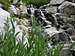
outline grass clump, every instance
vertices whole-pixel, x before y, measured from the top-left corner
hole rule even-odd
[[[26,34],[23,34],[22,39],[22,41],[20,41],[16,44],[17,39],[16,38],[19,33],[19,32],[16,33],[14,25],[13,19],[9,19],[9,21],[7,19],[7,23],[5,25],[6,25],[6,29],[5,33],[2,33],[1,31],[0,36],[0,56],[47,56],[47,46],[46,37],[47,36],[43,35],[42,30],[40,26],[36,26],[36,21],[34,24],[35,19],[34,17],[32,25],[32,29],[31,33],[29,33],[27,37],[28,39],[28,43],[30,44],[25,43],[25,45],[23,39],[25,35]],[[12,25],[12,28],[10,29],[9,23],[8,23],[10,21]]]
[[[51,52],[51,56],[60,56],[62,48],[63,48],[63,44],[57,44],[56,46],[52,47]]]
[[[2,4],[4,8],[4,9],[8,10],[11,4],[10,0],[0,0],[0,4]]]

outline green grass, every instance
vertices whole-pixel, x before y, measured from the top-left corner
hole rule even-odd
[[[47,36],[43,33],[43,28],[42,30],[41,25],[38,25],[37,20],[36,22],[35,17],[33,17],[32,22],[32,28],[30,33],[28,33],[28,36],[26,38],[28,39],[28,43],[26,43],[24,44],[25,33],[23,32],[22,40],[20,41],[16,44],[17,39],[16,41],[16,39],[17,35],[21,32],[18,32],[16,33],[14,25],[14,20],[13,19],[15,18],[8,19],[5,24],[5,32],[2,33],[1,31],[0,36],[0,56],[54,56],[59,56],[60,52],[62,46],[60,45],[59,45],[56,47],[54,47],[50,50],[51,54],[49,55],[48,52],[48,47],[47,49],[48,45],[46,44],[48,44],[47,40]],[[11,30],[10,28],[9,21],[10,23],[11,22],[12,26]]]
[[[60,56],[61,51],[63,47],[63,44],[58,44],[52,48],[51,51],[51,56]]]
[[[34,6],[39,7],[44,5],[50,2],[48,1],[50,0],[42,0],[44,1],[40,0],[22,0],[23,3],[27,5],[33,4]],[[10,6],[13,2],[15,0],[0,0],[0,3],[3,5],[6,10],[8,10]],[[11,3],[11,1],[12,1],[12,2]]]
[[[19,33],[20,32],[15,33],[15,29],[13,21],[13,19],[9,20],[8,18],[7,23],[5,23],[6,27],[5,29],[6,29],[5,33],[2,33],[1,31],[0,36],[0,56],[46,56],[47,54],[47,46],[46,37],[47,36],[43,35],[42,30],[40,26],[36,26],[36,23],[34,21],[35,21],[35,17],[34,19],[32,24],[33,26],[32,27],[32,31],[31,32],[27,38],[28,38],[29,45],[26,43],[25,45],[23,39],[21,40],[23,41],[19,41],[16,45],[16,38]],[[12,29],[10,29],[9,22],[10,21],[11,21],[12,27]],[[21,38],[24,38],[25,34],[23,34],[23,37]]]
[[[27,4],[25,5],[29,5],[32,4],[37,7],[43,6],[44,5],[50,2],[48,1],[50,0],[42,0],[44,1],[40,0],[21,0],[25,3]]]
[[[8,10],[11,4],[12,3],[8,0],[0,0],[0,4],[2,4],[6,10]]]

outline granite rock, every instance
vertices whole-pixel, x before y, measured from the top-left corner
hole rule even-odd
[[[51,0],[50,3],[51,4],[55,5],[56,4],[60,4],[65,0]]]
[[[62,13],[66,16],[74,15],[75,13],[75,3],[70,2],[66,1],[62,3],[58,8],[60,11]]]

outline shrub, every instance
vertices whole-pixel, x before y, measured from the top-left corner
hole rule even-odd
[[[27,5],[32,4],[37,7],[43,6],[44,5],[48,3],[50,1],[48,0],[21,0],[27,4]]]
[[[11,4],[12,3],[8,0],[0,0],[0,2],[4,7],[7,11],[8,10]]]

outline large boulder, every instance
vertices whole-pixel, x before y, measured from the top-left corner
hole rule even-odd
[[[4,31],[3,27],[4,29],[4,23],[6,22],[7,18],[11,17],[10,16],[10,13],[6,11],[1,8],[0,9],[0,32]]]
[[[75,3],[70,2],[66,1],[62,3],[58,8],[60,11],[62,13],[67,16],[74,15],[75,13]]]

